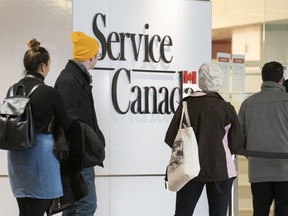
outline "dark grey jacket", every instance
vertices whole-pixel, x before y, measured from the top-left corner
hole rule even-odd
[[[238,114],[243,133],[244,133],[246,141],[247,150],[276,153],[288,153],[288,95],[285,91],[285,87],[276,82],[264,81],[261,87],[261,91],[251,96],[244,101],[241,106]],[[275,159],[252,157],[248,157],[249,163],[249,181],[253,183],[275,181],[288,181],[288,159]]]
[[[98,126],[92,93],[92,87],[90,84],[91,79],[88,72],[78,63],[70,59],[67,64],[58,77],[55,84],[55,87],[63,97],[66,108],[69,114],[89,125],[96,134],[100,141],[105,147],[105,140],[103,134]],[[97,163],[90,163],[91,161],[85,151],[86,141],[85,139],[86,135],[78,132],[83,131],[76,125],[71,125],[70,132],[73,136],[70,143],[70,152],[68,160],[61,167],[62,185],[63,183],[64,196],[62,199],[63,203],[70,203],[86,195],[87,191],[87,186],[82,182],[84,181],[79,171],[84,167],[98,165],[103,166],[102,161],[103,163],[104,158],[99,160]],[[83,143],[83,138],[85,142]],[[88,164],[86,160],[88,160]]]
[[[69,61],[56,80],[55,87],[59,92],[62,96],[67,110],[69,114],[76,117],[90,126],[97,134],[103,143],[105,143],[105,139],[98,125],[96,116],[96,112],[94,106],[94,100],[92,94],[92,87],[90,84],[90,78],[87,72],[82,68],[78,64],[72,60]]]

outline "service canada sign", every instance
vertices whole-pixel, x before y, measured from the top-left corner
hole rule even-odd
[[[164,191],[160,192],[159,184],[163,179],[163,174],[171,148],[164,146],[164,137],[168,126],[185,92],[197,85],[197,71],[202,63],[211,61],[211,2],[190,0],[73,0],[73,31],[83,31],[90,35],[98,38],[101,46],[99,53],[100,55],[95,70],[91,71],[93,78],[93,93],[98,122],[107,140],[108,145],[104,169],[97,169],[97,175],[103,175],[103,178],[96,178],[99,188],[97,196],[102,203],[97,210],[99,215],[123,216],[130,215],[151,215],[151,208],[156,215],[169,215],[173,210],[174,196],[170,196]],[[120,198],[116,195],[127,192],[127,187],[132,193]],[[144,201],[151,207],[139,212]],[[156,192],[152,199],[149,193],[152,187]],[[196,215],[206,215],[201,211],[195,209]],[[205,209],[200,202],[197,208]],[[164,200],[160,204],[156,200]],[[135,191],[140,196],[134,196]],[[167,209],[167,204],[172,207]]]
[[[179,102],[181,99],[183,90],[187,93],[192,90],[191,84],[182,89],[182,80],[186,83],[197,85],[196,72],[190,72],[187,70],[181,71],[159,70],[152,69],[128,68],[113,68],[115,71],[112,81],[111,95],[113,107],[118,114],[125,114],[129,112],[136,114],[170,114],[175,112]],[[93,19],[92,24],[93,32],[95,36],[99,40],[101,47],[100,55],[98,60],[101,61],[107,58],[111,61],[118,61],[125,62],[130,61],[146,63],[152,68],[159,64],[164,64],[168,69],[170,64],[173,60],[173,38],[169,35],[163,35],[155,34],[151,35],[147,34],[130,32],[121,32],[111,31],[107,36],[102,32],[107,26],[107,15],[102,13],[96,13]],[[143,86],[133,85],[133,81],[131,77],[131,73],[157,73],[161,74],[170,73],[179,73],[179,80],[178,85],[171,89],[169,89],[165,86],[155,87],[157,86]],[[120,96],[118,97],[119,90],[118,83],[119,77],[126,79],[127,85],[131,86],[130,92],[134,99],[130,98],[125,99],[121,98],[123,105],[119,105]],[[144,23],[144,29],[149,31],[149,23]],[[127,57],[127,56],[133,57],[131,59]],[[184,80],[182,78],[184,75]]]
[[[125,44],[129,44],[132,48],[133,56],[135,61],[139,61],[148,62],[158,63],[162,61],[166,63],[170,63],[172,61],[173,57],[170,52],[166,52],[173,46],[172,38],[168,35],[163,36],[157,35],[151,36],[147,34],[140,34],[128,32],[120,32],[120,33],[113,31],[107,37],[103,34],[97,23],[101,22],[105,29],[106,25],[106,15],[101,13],[97,13],[93,19],[93,31],[95,35],[99,40],[101,44],[102,50],[100,60],[104,59],[107,55],[111,61],[127,61],[126,56],[127,49],[125,49]],[[139,59],[140,52],[144,53],[144,59]],[[116,45],[120,50],[114,53],[113,49]],[[144,26],[144,29],[149,30],[149,25],[147,22]]]

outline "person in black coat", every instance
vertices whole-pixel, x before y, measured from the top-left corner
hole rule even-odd
[[[16,94],[22,95],[25,88],[27,94],[37,85],[39,86],[30,97],[30,101],[35,129],[37,133],[35,136],[36,145],[31,148],[21,151],[8,151],[7,159],[9,178],[13,194],[17,200],[20,216],[24,215],[35,216],[44,215],[53,200],[63,195],[63,191],[60,172],[60,164],[54,154],[55,142],[52,132],[48,126],[50,121],[54,119],[57,124],[62,128],[65,134],[69,134],[71,122],[69,118],[61,95],[53,88],[45,84],[45,77],[49,74],[51,61],[50,55],[46,48],[40,46],[40,42],[33,38],[27,42],[29,49],[25,52],[23,60],[25,71],[24,70],[25,77],[13,85],[15,91],[20,86],[22,86]],[[17,138],[18,133],[13,135]]]
[[[200,172],[198,176],[191,180],[178,191],[176,195],[176,205],[175,216],[192,216],[197,203],[205,185],[208,202],[210,216],[226,216],[233,182],[237,175],[236,167],[232,157],[232,155],[237,153],[239,150],[244,148],[244,139],[236,112],[234,108],[230,103],[225,101],[217,92],[221,87],[223,83],[223,73],[217,65],[203,64],[199,70],[199,87],[203,90],[195,92],[182,100],[187,101],[187,106],[189,113],[189,118],[198,143],[198,151],[200,166]],[[183,104],[180,104],[166,132],[165,141],[172,148],[179,128]]]
[[[82,32],[72,32],[72,38],[74,45],[73,49],[74,59],[70,60],[60,74],[55,83],[55,87],[63,97],[67,111],[71,115],[84,122],[94,130],[102,142],[105,144],[105,139],[98,125],[97,121],[92,92],[92,78],[89,71],[95,67],[97,61],[99,46],[98,41]],[[63,215],[73,215],[84,214],[88,216],[93,216],[97,206],[96,203],[95,174],[94,166],[82,169],[81,174],[84,179],[88,189],[88,194],[76,202],[74,206],[63,211]]]

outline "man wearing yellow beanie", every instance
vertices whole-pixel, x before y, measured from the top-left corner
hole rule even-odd
[[[72,32],[73,51],[74,59],[69,60],[65,67],[60,74],[55,83],[55,87],[63,97],[65,104],[69,114],[76,117],[90,126],[96,133],[105,145],[105,139],[98,125],[97,121],[92,92],[92,79],[89,70],[93,69],[96,65],[99,48],[99,42],[94,38],[89,36],[82,32]],[[65,199],[74,199],[77,201],[74,206],[68,208],[63,211],[63,216],[93,216],[97,206],[96,198],[95,179],[95,174],[94,167],[91,167],[82,169],[81,174],[86,184],[89,193],[83,197],[73,191],[71,197],[65,197]],[[64,191],[64,197],[65,195],[65,189]]]
[[[99,48],[99,43],[93,38],[89,36],[82,32],[73,32],[72,35],[72,40],[74,44],[73,49],[74,59],[80,62],[83,62],[94,57],[98,52]]]

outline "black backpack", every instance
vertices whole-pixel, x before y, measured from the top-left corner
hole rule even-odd
[[[32,113],[30,101],[30,97],[35,90],[44,83],[41,83],[34,86],[28,94],[26,94],[25,86],[22,84],[17,84],[14,91],[14,86],[11,86],[8,92],[8,96],[5,98],[0,107],[0,149],[17,151],[18,150],[24,150],[32,147],[36,145],[35,138],[35,132]],[[24,93],[21,95],[16,94],[22,88]]]

